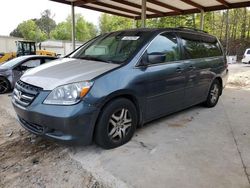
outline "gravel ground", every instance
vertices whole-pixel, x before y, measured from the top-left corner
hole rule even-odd
[[[250,65],[246,64],[231,64],[233,65],[229,65],[230,71],[230,75],[228,81],[227,87],[235,87],[239,88],[250,89]]]
[[[48,141],[29,133],[18,125],[15,118],[10,115],[4,108],[4,106],[0,105],[0,175],[0,188],[9,187],[7,188],[16,187],[37,187],[42,188],[49,187],[53,188],[62,187],[103,187],[92,175],[84,170],[79,162],[77,162],[69,157],[68,152],[68,148],[65,146],[59,145],[54,142]],[[2,97],[0,100],[2,105]]]

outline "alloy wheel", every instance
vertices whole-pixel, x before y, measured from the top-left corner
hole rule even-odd
[[[219,96],[219,86],[216,84],[214,84],[213,87],[210,92],[210,97],[211,103],[216,103],[217,100]]]
[[[110,138],[113,142],[118,142],[125,138],[128,133],[129,132],[132,125],[132,120],[131,115],[128,109],[124,108],[121,109],[112,114],[109,120],[108,133],[108,134]]]

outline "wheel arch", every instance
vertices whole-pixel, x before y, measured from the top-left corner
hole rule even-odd
[[[12,89],[12,85],[9,79],[6,77],[2,75],[0,75],[0,79],[3,79],[7,81],[9,85],[9,89],[8,90]]]
[[[100,107],[100,110],[97,116],[94,126],[93,135],[92,133],[92,137],[93,139],[96,131],[96,126],[99,120],[100,116],[100,115],[103,111],[104,108],[111,102],[116,99],[120,98],[124,98],[129,100],[135,105],[137,113],[137,127],[141,127],[142,125],[142,111],[140,103],[137,97],[130,92],[126,91],[118,91],[114,93],[113,93],[106,97],[106,100],[104,101]]]
[[[223,81],[221,77],[218,76],[214,78],[213,82],[216,80],[218,80],[220,84],[221,88],[220,91],[220,95],[222,95],[223,85]]]
[[[106,97],[106,99],[102,104],[100,108],[100,113],[99,111],[98,118],[100,114],[108,103],[109,103],[113,100],[120,98],[125,98],[131,101],[135,106],[137,111],[138,123],[139,124],[140,124],[142,116],[142,111],[139,99],[130,91],[126,90],[120,90],[122,91],[117,91],[113,93]]]

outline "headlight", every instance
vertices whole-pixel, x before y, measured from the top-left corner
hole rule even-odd
[[[72,105],[78,103],[88,92],[93,84],[94,83],[90,81],[86,81],[84,82],[74,83],[61,86],[58,87],[53,90],[47,97],[44,101],[43,103],[46,104],[65,105]]]

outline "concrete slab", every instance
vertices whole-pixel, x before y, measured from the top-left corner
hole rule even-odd
[[[126,145],[116,149],[107,151],[100,149],[95,146],[87,147],[79,147],[72,151],[71,156],[82,163],[85,167],[89,168],[93,171],[97,170],[97,174],[105,181],[108,176],[101,177],[103,172],[114,177],[123,182],[129,187],[156,187],[217,187],[225,187],[229,188],[242,187],[249,187],[249,183],[242,167],[242,162],[233,138],[225,110],[222,101],[215,108],[209,109],[197,106],[176,114],[151,123],[141,129],[137,130],[135,137]],[[102,171],[98,173],[98,169],[102,169]],[[90,159],[92,166],[89,164]]]

